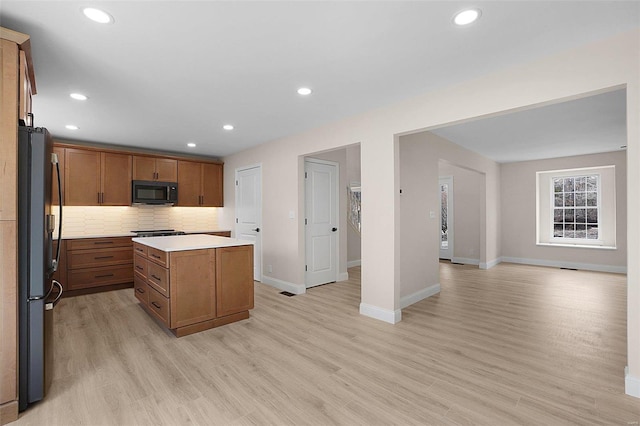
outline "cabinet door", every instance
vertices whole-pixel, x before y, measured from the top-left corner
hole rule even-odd
[[[178,161],[178,206],[200,206],[201,195],[201,164],[187,161]]]
[[[222,165],[218,164],[214,164],[202,163],[202,206],[213,207],[223,207],[222,176]]]
[[[177,177],[178,171],[177,160],[160,158],[156,158],[156,180],[166,182],[177,182]]]
[[[102,205],[116,206],[127,206],[131,205],[132,158],[132,156],[124,154],[106,153],[101,153],[101,191],[102,195],[101,202]]]
[[[28,127],[33,125],[31,118],[28,114],[32,112],[32,89],[31,82],[29,78],[29,70],[25,52],[21,50],[19,53],[20,70],[19,109],[19,119],[23,120]]]
[[[60,147],[53,147],[53,154],[57,154],[58,158],[60,173],[60,184],[61,184],[63,200],[64,200],[64,195],[65,159],[65,149]],[[55,164],[52,170],[52,205],[59,205],[60,203],[58,193],[58,179],[56,169],[55,171]]]
[[[215,249],[204,249],[170,252],[170,297],[171,309],[170,328],[177,328],[216,318],[215,308],[216,274]]]
[[[65,184],[64,205],[69,206],[84,206],[99,205],[100,187],[100,152],[68,148],[65,151]]]
[[[151,157],[147,157],[133,156],[133,180],[143,180],[150,181],[155,180],[155,158]]]
[[[253,253],[253,245],[247,245],[245,246],[236,246],[216,249],[216,303],[217,317],[221,317],[248,310],[254,307]]]

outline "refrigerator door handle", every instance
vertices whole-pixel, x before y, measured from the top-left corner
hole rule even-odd
[[[52,154],[52,163],[54,163],[56,168],[58,184],[58,194],[59,208],[58,231],[58,242],[56,250],[56,255],[52,262],[53,264],[53,272],[57,271],[58,265],[59,265],[61,245],[62,225],[63,201],[62,196],[61,179],[60,168],[58,160],[57,154]]]
[[[52,280],[52,283],[58,287],[59,288],[59,292],[55,299],[51,302],[54,307],[56,306],[62,296],[63,292],[63,287],[60,282],[59,282],[56,280]],[[53,290],[53,285],[52,288]]]

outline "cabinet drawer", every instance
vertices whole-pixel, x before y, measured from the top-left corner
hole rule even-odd
[[[77,239],[67,240],[67,250],[75,250],[94,249],[114,247],[131,247],[132,245],[131,237],[114,237],[110,238],[95,238]]]
[[[130,264],[133,259],[131,248],[122,247],[120,248],[110,248],[87,250],[78,250],[67,252],[67,264],[69,269],[73,269],[114,265],[123,264]]]
[[[134,271],[139,274],[143,276],[145,280],[147,277],[147,259],[138,254],[137,253],[134,257]]]
[[[136,272],[134,275],[134,289],[136,298],[145,306],[149,304],[149,293],[150,291],[146,283],[145,279],[139,276]]]
[[[151,247],[147,247],[148,251],[148,259],[152,260],[152,261],[165,267],[167,267],[168,263],[168,253]]]
[[[152,262],[147,262],[147,281],[150,286],[160,293],[166,297],[169,297],[169,275],[168,270]]]
[[[231,237],[231,232],[229,231],[221,231],[217,232],[213,232],[209,233],[209,235],[227,237]]]
[[[133,243],[134,253],[135,253],[144,257],[147,257],[148,253],[147,252],[148,247],[139,243]]]
[[[69,290],[74,290],[101,286],[106,285],[133,282],[133,269],[130,263],[126,265],[120,265],[96,268],[79,269],[75,270],[69,270],[67,277]]]
[[[156,291],[149,287],[148,288],[148,302],[149,300],[148,308],[150,312],[151,312],[159,319],[168,327],[170,314],[169,307],[169,300]]]

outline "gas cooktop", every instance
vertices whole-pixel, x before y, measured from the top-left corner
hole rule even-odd
[[[165,229],[163,230],[135,230],[130,232],[136,233],[136,237],[149,237],[164,236],[181,235],[185,235],[185,232],[181,231],[177,231],[173,229]]]

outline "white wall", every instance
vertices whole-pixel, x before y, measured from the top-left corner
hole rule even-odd
[[[453,251],[454,249],[452,262],[479,265],[480,241],[480,215],[481,211],[480,196],[482,176],[476,171],[463,168],[441,160],[438,164],[439,170],[439,176],[453,176],[453,182]]]
[[[346,148],[347,164],[347,184],[355,183],[359,183],[361,179],[360,150],[360,145],[355,145]],[[348,263],[360,263],[361,257],[361,240],[360,233],[353,229],[353,227],[348,224],[347,239],[347,259]]]
[[[626,272],[627,258],[627,196],[626,151],[606,153],[502,164],[501,169],[503,194],[502,201],[502,260],[515,262],[579,268],[615,272]],[[615,165],[616,199],[616,249],[576,248],[542,246],[536,245],[536,172],[543,171],[602,166]]]
[[[219,217],[219,225],[231,229],[234,217],[233,175],[237,167],[259,163],[263,165],[263,190],[264,261],[273,265],[276,278],[294,283],[303,283],[304,253],[303,225],[299,218],[303,208],[302,156],[311,153],[361,143],[362,194],[371,194],[363,198],[362,247],[362,300],[360,310],[363,314],[390,322],[401,320],[400,302],[399,143],[399,135],[498,113],[575,98],[614,88],[627,87],[628,165],[628,211],[637,213],[640,209],[640,125],[640,32],[635,30],[614,37],[514,67],[473,80],[418,96],[414,98],[300,134],[273,141],[225,158],[225,209]],[[627,379],[628,392],[640,394],[640,311],[634,308],[640,304],[640,226],[637,221],[630,221],[628,228],[628,305],[629,375]],[[481,241],[481,246],[486,248],[485,258],[489,259],[500,254],[499,218],[485,217],[481,219],[487,228],[487,235],[498,235],[496,241]],[[499,202],[499,193],[483,196],[489,206]],[[499,180],[487,177],[487,187],[499,187]],[[288,210],[298,211],[298,217],[293,220],[288,218]]]

